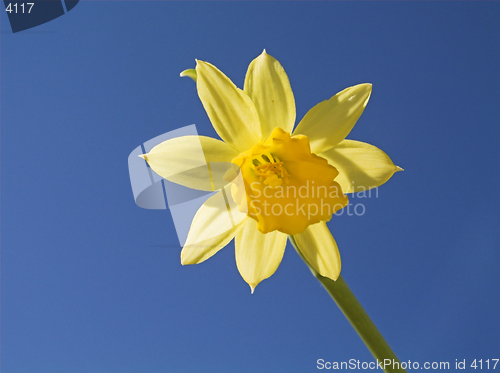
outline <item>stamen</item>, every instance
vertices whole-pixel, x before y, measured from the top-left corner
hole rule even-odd
[[[290,176],[284,166],[284,162],[281,162],[278,157],[274,156],[270,152],[266,152],[253,158],[250,166],[254,171],[259,178],[261,182],[263,181],[265,185],[270,185],[268,186],[274,187],[282,185],[284,180],[287,185],[289,182],[289,178]]]

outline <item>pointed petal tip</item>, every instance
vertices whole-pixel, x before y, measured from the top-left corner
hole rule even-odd
[[[326,276],[330,279],[334,281],[337,281],[340,276],[340,270],[338,273],[333,275],[334,276]]]
[[[253,294],[256,286],[249,285],[251,289],[251,294]]]
[[[196,83],[197,79],[197,73],[195,69],[186,69],[180,73],[180,77],[189,77],[195,81]]]
[[[191,257],[185,253],[186,252],[181,251],[180,260],[182,266],[193,265],[200,263],[196,258]],[[188,245],[184,245],[183,250],[187,248],[185,247],[188,247]]]
[[[180,253],[180,261],[182,266],[184,266],[189,265],[194,263],[191,263],[187,260],[185,251],[184,250],[188,245],[185,244],[182,248],[181,252]]]
[[[356,88],[357,91],[363,91],[371,95],[372,90],[373,86],[371,83],[361,83],[359,84],[354,86],[351,88]]]
[[[404,171],[404,169],[398,166],[395,166],[396,168],[395,172]]]
[[[137,156],[139,156],[139,157],[147,161],[147,154],[141,154]]]
[[[181,265],[184,266],[195,264],[195,263],[190,262],[187,260],[182,256],[181,257]]]
[[[262,55],[263,54],[267,54],[266,49],[263,49]]]

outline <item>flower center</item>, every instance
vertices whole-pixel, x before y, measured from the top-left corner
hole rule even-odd
[[[291,235],[303,232],[309,225],[330,219],[332,214],[347,205],[348,199],[343,193],[339,184],[334,181],[339,172],[323,158],[311,153],[308,136],[300,135],[293,136],[279,128],[275,128],[268,139],[262,144],[256,144],[249,150],[238,155],[232,162],[238,165],[241,170],[243,182],[233,183],[232,193],[240,211],[247,213],[249,217],[257,221],[258,229],[263,233],[268,233],[276,230]]]
[[[261,182],[263,181],[265,185],[269,185],[271,187],[275,187],[283,185],[283,180],[287,185],[289,182],[289,176],[290,176],[284,166],[284,162],[281,162],[277,156],[273,156],[270,152],[265,152],[253,158],[250,166],[259,177]]]

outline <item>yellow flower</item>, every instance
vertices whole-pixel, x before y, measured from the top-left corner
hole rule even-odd
[[[302,254],[312,267],[323,276],[336,280],[340,273],[341,265],[339,251],[326,223],[336,211],[347,205],[349,199],[343,194],[374,188],[386,182],[399,169],[382,150],[366,143],[345,139],[364,110],[371,93],[371,84],[360,84],[346,89],[313,107],[293,130],[296,115],[294,98],[287,75],[279,62],[265,51],[249,65],[242,91],[216,67],[206,62],[197,61],[196,70],[189,70],[180,75],[190,75],[197,83],[198,94],[214,128],[223,141],[203,136],[187,136],[175,138],[161,143],[144,156],[154,171],[166,179],[191,188],[210,191],[217,190],[210,166],[220,162],[231,162],[239,167],[243,181],[225,185],[202,205],[194,217],[181,257],[182,264],[197,264],[209,258],[235,238],[236,261],[239,272],[252,289],[275,272],[282,259],[288,235],[292,235]],[[195,154],[200,143],[211,179],[181,171],[200,166]]]

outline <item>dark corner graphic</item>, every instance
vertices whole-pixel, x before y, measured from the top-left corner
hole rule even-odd
[[[79,0],[28,0],[25,2],[4,0],[5,9],[7,13],[12,30],[14,33],[38,26],[54,19],[68,12],[76,6]]]

